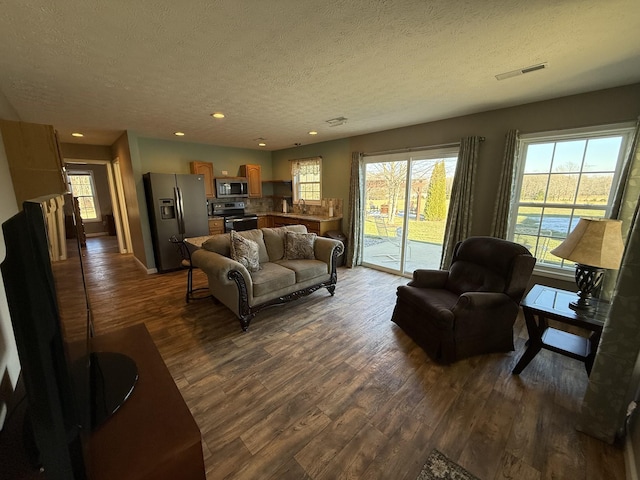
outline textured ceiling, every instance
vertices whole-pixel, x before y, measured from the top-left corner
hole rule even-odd
[[[177,139],[172,132],[185,131],[184,141],[257,149],[257,138],[264,138],[269,150],[357,135],[640,81],[640,0],[323,0],[192,0],[181,2],[162,0],[82,0],[0,0],[0,113],[10,107],[21,120],[55,125],[63,142],[110,144],[124,129],[149,137]],[[494,75],[548,61],[548,69],[500,81]],[[331,127],[326,121],[344,115],[348,120],[345,125]],[[78,141],[69,136],[72,131],[83,131],[86,136]],[[209,114],[223,111],[227,118],[215,121]],[[320,132],[316,137],[307,134],[311,129]]]

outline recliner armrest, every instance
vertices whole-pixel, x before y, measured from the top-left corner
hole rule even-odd
[[[413,272],[413,279],[408,284],[408,285],[421,288],[444,288],[448,278],[449,272],[444,270],[424,269],[418,269]]]
[[[453,307],[452,311],[463,309],[489,309],[515,303],[512,298],[504,293],[492,292],[467,292],[462,294],[461,294],[457,302]]]

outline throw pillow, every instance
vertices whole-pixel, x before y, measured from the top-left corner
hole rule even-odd
[[[316,237],[316,233],[296,233],[288,231],[287,230],[285,238],[285,258],[290,260],[299,259],[315,259],[314,248],[314,244]]]
[[[259,250],[257,242],[243,237],[239,235],[234,231],[231,231],[230,240],[230,250],[231,258],[246,267],[251,272],[259,271],[261,268],[259,261]]]

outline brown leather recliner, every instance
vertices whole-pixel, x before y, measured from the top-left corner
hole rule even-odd
[[[397,302],[391,319],[437,362],[448,364],[460,359],[483,353],[514,351],[513,336],[513,326],[519,310],[519,304],[527,287],[536,260],[526,248],[516,243],[492,237],[470,237],[456,245],[449,271],[420,269],[413,272],[413,280],[397,289]]]

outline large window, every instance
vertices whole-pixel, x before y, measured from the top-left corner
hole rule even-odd
[[[81,216],[84,221],[101,221],[100,211],[92,171],[69,171],[68,176],[71,187],[72,194],[78,201]]]
[[[627,151],[633,128],[619,127],[585,129],[534,135],[523,135],[520,140],[516,182],[509,224],[509,238],[527,247],[537,259],[536,271],[540,272],[559,273],[564,269],[573,271],[574,264],[552,255],[550,251],[562,242],[579,221],[580,217],[605,218],[609,217],[623,159]]]
[[[293,197],[293,201],[296,202],[303,200],[308,204],[313,204],[320,205],[322,197],[322,158],[319,157],[301,159],[292,161],[291,166]]]

